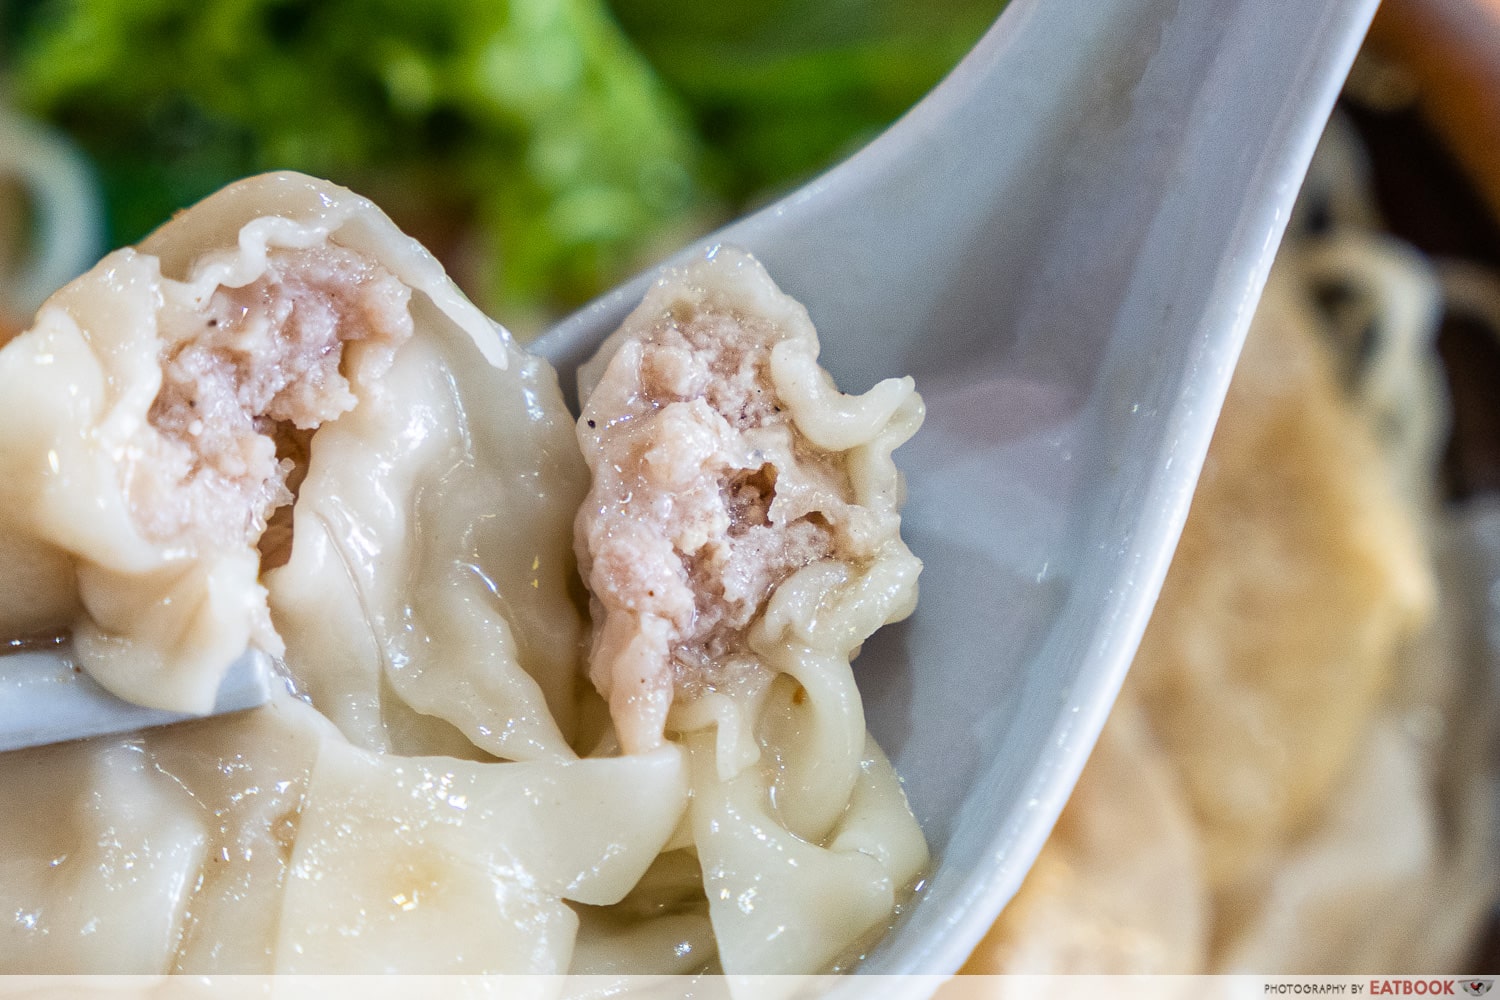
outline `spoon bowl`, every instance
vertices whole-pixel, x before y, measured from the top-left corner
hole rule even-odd
[[[1014,0],[976,49],[930,96],[865,150],[798,191],[684,251],[678,261],[721,242],[753,251],[785,291],[806,304],[823,340],[823,361],[846,392],[862,391],[884,376],[913,373],[929,408],[925,427],[898,455],[909,482],[903,534],[925,564],[917,613],[868,642],[857,663],[869,726],[896,766],[933,850],[934,867],[917,901],[860,966],[865,973],[953,973],[1019,886],[1070,793],[1113,703],[1161,587],[1244,335],[1313,149],[1378,0],[1231,0],[1205,5],[1169,0]],[[645,274],[565,320],[532,346],[558,366],[567,393],[575,370],[640,300],[653,275]]]

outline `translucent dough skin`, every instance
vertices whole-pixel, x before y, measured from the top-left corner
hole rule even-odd
[[[488,367],[464,335],[432,323],[432,333],[403,347],[383,383],[387,391],[314,434],[311,460],[293,512],[294,544],[289,563],[266,574],[273,622],[288,642],[288,661],[320,708],[357,744],[374,751],[472,756],[481,751],[508,759],[568,759],[574,689],[579,670],[582,623],[569,591],[575,567],[567,542],[572,513],[582,493],[582,469],[550,368],[514,350],[502,378],[482,380],[461,375]]]
[[[0,966],[6,973],[153,973],[168,969],[180,933],[190,889],[208,854],[209,829],[186,795],[154,773],[139,746],[118,742],[99,748],[78,744],[8,754],[0,773],[0,791],[10,803],[27,802],[26,809],[7,809],[0,816],[0,911],[6,918],[0,929]]]
[[[681,820],[686,804],[687,768],[677,747],[630,758],[512,764],[376,755],[350,745],[328,721],[296,698],[280,693],[269,706],[251,712],[161,729],[134,738],[104,739],[0,755],[0,791],[33,807],[0,814],[0,913],[0,974],[24,973],[507,972],[561,973],[568,969],[578,921],[563,899],[598,905],[616,902],[638,881]]]
[[[263,710],[157,730],[137,737],[102,739],[0,754],[0,791],[8,802],[26,801],[30,807],[0,814],[0,914],[0,972],[104,973],[215,972],[270,973],[283,874],[320,737],[336,733],[313,709],[283,695]]]
[[[578,920],[563,898],[599,905],[618,901],[637,882],[677,824],[687,797],[686,769],[681,751],[672,746],[644,756],[551,763],[489,765],[439,758],[376,757],[337,742],[325,744],[312,779],[310,803],[291,865],[279,947],[279,969],[290,972],[561,973],[568,970]]]
[[[929,861],[926,845],[893,772],[873,740],[868,741],[844,815],[822,844],[807,842],[783,827],[770,804],[765,771],[749,768],[728,782],[718,781],[711,746],[692,742],[695,773],[692,819],[723,969],[730,974],[803,974],[827,970],[862,942],[869,941],[890,923],[893,913]]]

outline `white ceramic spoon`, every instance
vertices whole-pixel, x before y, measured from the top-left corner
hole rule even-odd
[[[871,729],[894,761],[934,851],[935,866],[921,897],[861,967],[864,972],[945,974],[956,970],[1021,882],[1062,808],[1112,705],[1163,581],[1246,328],[1316,141],[1377,4],[1370,0],[1014,0],[976,49],[932,95],[868,148],[798,192],[707,239],[752,250],[785,290],[807,305],[823,339],[824,361],[845,391],[861,391],[885,375],[913,373],[929,407],[926,426],[898,455],[910,482],[903,532],[925,565],[917,614],[869,642],[856,665]],[[649,274],[604,297],[549,332],[534,346],[568,375],[641,299]]]

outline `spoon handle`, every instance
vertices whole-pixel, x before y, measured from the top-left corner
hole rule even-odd
[[[78,666],[66,646],[57,650],[18,652],[0,656],[0,752],[140,729],[196,718],[192,715],[146,707],[122,700],[101,687]],[[270,696],[270,663],[266,653],[250,648],[233,663],[222,681],[212,715],[244,710],[264,703]]]

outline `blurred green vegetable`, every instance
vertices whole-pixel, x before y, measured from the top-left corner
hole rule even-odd
[[[621,24],[666,82],[689,104],[707,151],[705,169],[709,184],[733,202],[764,196],[853,152],[913,105],[955,65],[997,17],[1005,0],[759,0],[753,3],[705,3],[692,0],[610,0]]]
[[[168,216],[240,175],[286,167],[328,177],[369,195],[443,257],[472,295],[522,329],[599,291],[653,255],[753,200],[808,175],[885,126],[934,84],[992,21],[1002,0],[764,0],[754,4],[667,0],[523,0],[15,0],[1,12],[13,100],[66,128],[95,159],[106,187],[114,244],[131,243]]]
[[[642,239],[694,205],[695,142],[684,115],[596,0],[49,0],[20,9],[13,87],[17,103],[68,128],[98,161],[108,190],[116,243],[132,242],[172,213],[238,176],[274,168],[294,168],[334,179],[369,194],[427,239],[476,241],[464,250],[488,262],[480,297],[526,307],[575,300],[610,279]]]

